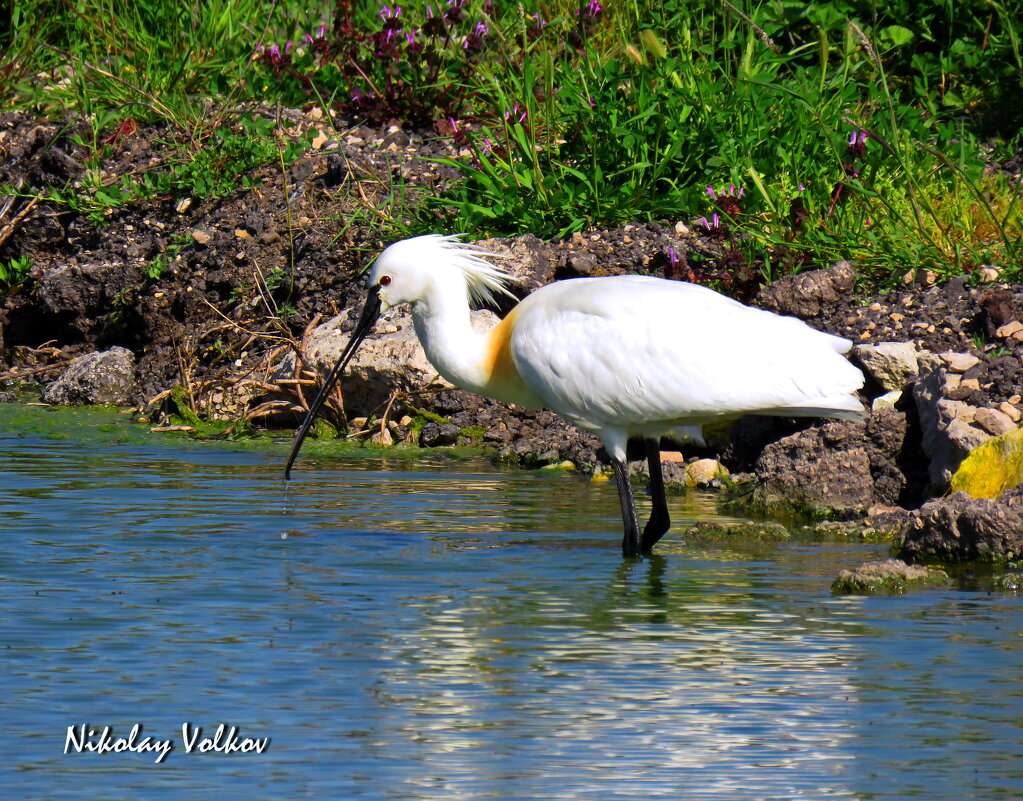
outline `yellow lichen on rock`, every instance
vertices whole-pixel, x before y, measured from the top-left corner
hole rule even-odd
[[[985,442],[970,452],[961,464],[951,479],[951,492],[964,491],[976,498],[996,498],[1006,490],[1023,483],[1023,428],[1018,428],[1008,433]]]

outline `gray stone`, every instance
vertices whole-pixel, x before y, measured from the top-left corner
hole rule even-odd
[[[971,450],[991,438],[990,434],[970,424],[977,410],[961,402],[948,400],[945,395],[949,387],[945,370],[940,368],[923,375],[912,387],[920,422],[922,435],[922,447],[929,460],[929,477],[935,490],[940,491],[947,487],[955,471]]]
[[[1020,558],[1023,553],[1023,488],[1018,487],[1004,493],[998,500],[974,498],[964,492],[957,492],[948,498],[931,501],[912,513],[900,532],[894,549],[898,557],[910,562],[933,563],[949,563],[974,561],[999,562]]]
[[[684,528],[682,533],[687,542],[693,541],[708,542],[785,542],[791,539],[791,535],[782,523],[771,521],[763,521],[743,520],[741,521],[699,521]]]
[[[909,564],[895,559],[864,563],[852,571],[842,570],[830,588],[834,594],[901,594],[912,588],[943,586],[949,584],[949,577],[944,571]]]
[[[431,421],[424,424],[420,432],[420,444],[425,447],[435,447],[439,446],[452,445],[456,443],[460,433],[458,426],[451,424],[440,424]]]
[[[767,446],[756,463],[757,484],[754,493],[754,504],[770,508],[791,508],[817,514],[841,513],[862,514],[874,502],[874,484],[871,474],[871,464],[865,439],[864,423],[830,422],[818,429],[809,429],[784,438]]]
[[[48,385],[42,396],[43,402],[58,405],[110,404],[123,405],[131,403],[135,389],[135,358],[132,352],[122,347],[114,347],[107,351],[91,353],[75,359],[58,379]]]
[[[756,298],[761,307],[782,314],[795,316],[804,319],[818,316],[823,309],[837,302],[851,291],[855,283],[856,273],[853,263],[843,260],[835,263],[827,269],[810,271],[796,275],[786,276],[760,290]]]
[[[917,377],[918,371],[917,350],[911,342],[883,342],[875,344],[861,344],[853,346],[853,353],[868,374],[884,389],[889,392],[903,389]]]
[[[599,268],[600,264],[597,256],[591,253],[583,252],[570,253],[566,258],[566,268],[572,273],[579,276],[589,276],[594,274]]]

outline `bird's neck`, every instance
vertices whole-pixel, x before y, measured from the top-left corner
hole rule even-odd
[[[457,387],[495,399],[537,409],[544,405],[541,399],[522,381],[511,358],[509,342],[514,320],[515,311],[488,333],[479,333],[473,328],[467,296],[463,286],[435,287],[413,305],[412,314],[415,329],[427,357],[440,375]]]

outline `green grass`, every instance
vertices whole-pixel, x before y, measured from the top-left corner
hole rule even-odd
[[[297,2],[207,0],[194,3],[29,0],[16,6],[14,26],[0,50],[0,93],[6,104],[39,114],[90,120],[92,162],[81,187],[53,188],[51,197],[100,224],[108,209],[156,196],[218,196],[235,190],[254,167],[280,158],[271,124],[239,113],[246,103],[293,106],[328,105],[372,123],[395,119],[421,127],[441,121],[441,132],[469,153],[450,160],[463,179],[445,193],[414,206],[391,202],[401,218],[379,222],[391,232],[466,231],[476,235],[530,232],[545,237],[628,221],[706,219],[728,265],[759,282],[842,258],[854,259],[871,287],[894,286],[907,271],[925,266],[945,278],[997,264],[1006,278],[1019,279],[1023,258],[1019,189],[983,164],[1018,149],[1023,118],[1023,2],[1016,0],[837,2],[686,0],[606,2],[606,8],[560,0],[538,6],[466,0],[460,14],[440,24],[420,0],[405,2],[400,19],[373,3],[336,3],[330,19]],[[100,179],[112,136],[130,121],[164,129],[173,154],[169,164],[111,185]],[[743,189],[742,198],[720,194],[730,184]],[[868,136],[851,148],[849,136]]]

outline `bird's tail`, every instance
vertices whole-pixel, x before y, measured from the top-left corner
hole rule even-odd
[[[867,411],[859,400],[851,395],[828,398],[809,399],[797,405],[785,407],[779,407],[756,412],[764,415],[790,417],[818,417],[838,419],[853,421],[861,421],[866,417]]]

